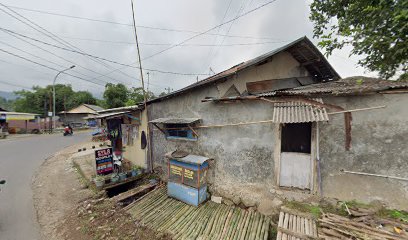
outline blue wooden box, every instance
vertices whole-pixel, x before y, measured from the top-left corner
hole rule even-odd
[[[168,162],[168,175],[169,179],[167,188],[168,192],[168,195],[179,200],[192,205],[197,206],[204,202],[207,198],[207,184],[206,179],[208,167],[208,158],[200,156],[193,155],[189,155],[182,158],[170,158]]]
[[[202,186],[200,189],[193,188],[182,184],[172,182],[168,182],[167,188],[169,196],[191,205],[197,206],[204,202],[207,198],[207,185]]]

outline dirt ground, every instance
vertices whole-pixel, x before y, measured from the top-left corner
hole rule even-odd
[[[141,226],[136,222],[112,200],[108,198],[103,192],[95,192],[89,188],[80,175],[73,166],[69,157],[79,149],[84,147],[91,148],[92,143],[84,143],[69,147],[51,157],[44,162],[33,179],[34,204],[41,230],[41,235],[43,239],[52,240],[63,240],[113,239],[144,239],[148,240],[159,239],[170,239],[166,236],[163,236]]]
[[[33,191],[34,205],[37,213],[37,217],[41,228],[41,232],[43,239],[61,239],[57,237],[57,228],[61,220],[68,214],[73,211],[80,201],[90,197],[94,194],[91,190],[87,189],[85,184],[81,183],[79,176],[75,171],[69,158],[70,154],[77,152],[77,149],[88,144],[79,144],[67,148],[57,153],[52,157],[46,160],[39,169],[34,177],[32,185]]]

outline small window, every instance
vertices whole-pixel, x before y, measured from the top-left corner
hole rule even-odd
[[[166,138],[187,139],[193,139],[191,140],[197,139],[197,137],[189,127],[188,124],[165,124],[166,134]]]

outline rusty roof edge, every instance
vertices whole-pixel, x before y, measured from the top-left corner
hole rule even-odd
[[[337,78],[334,78],[334,80],[338,80],[342,78],[341,77],[337,72],[331,65],[326,58],[314,44],[313,44],[305,35],[304,40],[314,51],[315,49],[318,55],[319,55],[326,65],[328,65],[328,66],[332,72]]]
[[[212,76],[173,92],[164,96],[160,97],[147,101],[147,105],[148,104],[156,102],[182,94],[185,92],[195,89],[199,87],[205,86],[216,83],[233,75],[240,71],[252,66],[269,58],[279,53],[287,50],[291,47],[302,42],[303,41],[307,43],[310,47],[313,50],[322,58],[324,62],[330,69],[335,77],[335,80],[340,79],[340,75],[337,73],[324,56],[314,44],[305,36],[303,36],[283,46],[268,52],[245,62],[240,63],[229,68]],[[232,71],[229,74],[228,71]],[[228,73],[224,75],[223,73]]]

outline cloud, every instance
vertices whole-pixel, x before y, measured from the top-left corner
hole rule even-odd
[[[230,29],[230,24],[211,33],[251,36],[255,38],[267,37],[270,39],[236,38],[227,38],[204,35],[191,40],[187,44],[233,44],[240,43],[277,42],[260,45],[210,47],[196,46],[183,46],[172,49],[142,62],[144,68],[158,69],[168,71],[190,73],[208,73],[210,67],[217,72],[223,70],[243,61],[253,58],[304,35],[312,37],[312,25],[308,19],[309,9],[304,0],[278,1],[235,21]],[[102,23],[42,14],[14,9],[17,11],[72,44],[88,53],[128,64],[137,61],[137,52],[134,45],[79,40],[65,37],[96,39],[111,41],[134,42],[133,28],[126,26]],[[169,29],[182,29],[196,31],[204,31],[220,23],[228,7],[229,1],[207,0],[209,1],[163,0],[149,1],[135,0],[136,21],[137,25],[151,26]],[[23,0],[6,0],[4,4],[71,15],[124,23],[132,24],[130,2],[126,0],[117,1],[101,0],[39,0],[35,1]],[[19,65],[12,65],[0,61],[1,80],[27,86],[38,85],[43,86],[51,82],[55,72],[0,52],[0,59]],[[75,63],[76,67],[71,73],[87,79],[91,79],[123,67],[112,63],[101,64],[84,56],[44,46],[40,46]],[[1,48],[59,69],[73,64],[13,38],[1,32],[0,40],[55,63],[53,64],[0,44]],[[168,87],[175,90],[197,81],[197,76],[187,76],[173,75],[150,72],[150,89],[158,94]],[[195,34],[137,28],[140,43],[178,43]],[[348,59],[348,50],[337,51],[329,60],[343,77],[364,74],[364,70],[355,66],[356,58]],[[102,85],[107,81],[125,83],[129,86],[139,86],[140,71],[135,68],[122,68],[122,73],[117,71],[106,77],[96,78]],[[1,26],[54,44],[58,43],[0,12]],[[247,11],[267,1],[265,0],[242,0],[233,1],[226,15],[226,21],[238,15],[239,10]],[[99,96],[104,88],[99,86],[67,76],[61,76],[58,81],[64,83],[71,83],[75,90],[87,90]],[[140,45],[142,58],[146,58],[169,46]],[[0,90],[16,90],[19,88],[0,84]]]

